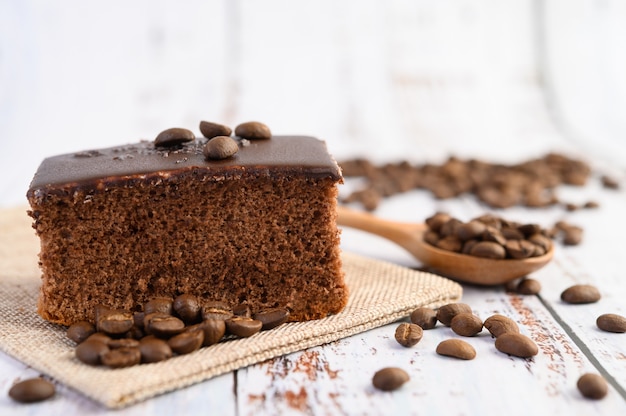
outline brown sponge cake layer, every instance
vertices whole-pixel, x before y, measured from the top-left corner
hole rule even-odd
[[[150,151],[148,156],[174,165],[160,166],[151,172],[132,173],[132,163],[145,161],[140,153],[118,161],[126,163],[122,171],[84,175],[84,161],[98,164],[98,159],[118,154],[110,149],[90,156],[63,155],[56,160],[45,160],[28,193],[35,228],[41,240],[40,262],[44,274],[38,310],[45,319],[66,325],[84,319],[93,321],[94,306],[101,304],[134,310],[154,296],[175,296],[185,293],[195,294],[205,301],[223,301],[232,305],[247,303],[254,309],[286,306],[291,312],[291,320],[317,319],[339,311],[346,305],[348,292],[343,280],[339,248],[339,233],[335,223],[337,186],[341,176],[332,158],[310,164],[254,159],[253,146],[240,149],[239,159],[223,163],[207,162],[200,158],[189,164],[196,150],[166,156]],[[271,138],[272,145],[294,145],[303,138]],[[48,174],[74,158],[80,162],[64,173]],[[326,150],[323,142],[304,137],[307,146]],[[187,161],[176,163],[177,157]]]

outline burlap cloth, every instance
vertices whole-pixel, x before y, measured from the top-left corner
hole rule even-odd
[[[75,359],[73,342],[66,338],[64,327],[48,323],[36,315],[36,300],[41,279],[37,264],[38,242],[24,208],[0,210],[0,349],[37,370],[65,384],[107,407],[120,408],[156,395],[184,387],[264,360],[333,341],[393,322],[406,316],[416,307],[429,306],[434,307],[461,299],[462,289],[458,284],[438,276],[413,270],[347,253],[343,257],[347,283],[350,289],[350,300],[345,310],[338,314],[321,320],[286,324],[272,330],[259,333],[250,338],[228,341],[159,363],[145,364],[123,369],[112,369],[86,366]]]

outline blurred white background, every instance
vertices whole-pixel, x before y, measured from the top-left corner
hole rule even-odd
[[[438,161],[451,154],[508,162],[556,149],[566,149],[622,169],[626,168],[626,2],[621,0],[316,0],[186,0],[83,1],[75,0],[0,0],[0,207],[26,203],[25,194],[33,174],[42,158],[56,154],[150,139],[167,127],[180,126],[196,130],[201,119],[232,125],[253,119],[267,123],[275,134],[307,134],[324,138],[338,160],[362,154],[382,160]]]

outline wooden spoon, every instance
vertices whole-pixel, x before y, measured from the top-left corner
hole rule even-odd
[[[349,227],[358,229],[381,236],[394,242],[405,249],[421,262],[445,276],[464,282],[480,285],[491,285],[502,284],[528,274],[542,267],[552,259],[554,251],[553,246],[545,255],[523,259],[510,259],[496,260],[461,254],[437,248],[423,241],[423,235],[427,228],[426,224],[403,223],[384,220],[364,212],[354,211],[342,206],[338,206],[338,224]]]

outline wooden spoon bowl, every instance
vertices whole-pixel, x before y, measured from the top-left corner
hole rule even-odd
[[[502,284],[524,276],[543,267],[552,259],[554,252],[553,246],[545,255],[523,259],[507,259],[499,260],[484,258],[462,254],[440,249],[429,244],[423,240],[423,235],[427,228],[426,224],[404,223],[384,220],[363,212],[354,211],[342,206],[338,206],[338,224],[375,234],[394,242],[409,252],[419,261],[443,275],[459,281],[480,285],[493,285]]]

